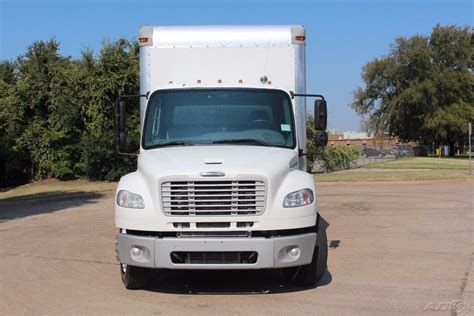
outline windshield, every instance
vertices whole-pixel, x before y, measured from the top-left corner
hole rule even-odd
[[[162,146],[179,145],[216,144],[241,144],[295,148],[294,128],[291,102],[287,94],[282,91],[265,89],[221,89],[190,89],[164,90],[153,93],[148,103],[143,132],[143,148],[148,149]]]

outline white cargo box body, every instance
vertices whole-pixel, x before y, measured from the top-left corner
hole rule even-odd
[[[140,94],[146,94],[161,89],[222,87],[261,88],[281,89],[287,92],[305,93],[305,31],[302,25],[289,25],[287,26],[195,26],[161,27],[145,26],[140,29]],[[305,117],[306,113],[305,98],[298,97],[293,100],[299,149],[305,150]],[[141,98],[141,120],[142,126],[148,99]],[[268,81],[262,82],[261,77],[266,77]],[[299,165],[304,166],[303,159]]]

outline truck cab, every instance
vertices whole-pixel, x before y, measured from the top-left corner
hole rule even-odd
[[[305,66],[305,29],[300,25],[282,26],[220,26],[142,27],[139,34],[140,54],[140,112],[141,139],[136,171],[123,176],[118,184],[115,201],[115,223],[118,229],[116,249],[123,283],[128,290],[146,287],[152,269],[204,269],[208,270],[257,269],[280,269],[288,280],[300,285],[315,285],[327,269],[327,243],[325,226],[316,206],[317,199],[314,177],[306,171],[306,98],[316,96],[315,109],[316,145],[326,145],[326,103],[321,95],[306,95]],[[116,101],[116,122],[118,151],[122,152],[125,141],[126,95]]]

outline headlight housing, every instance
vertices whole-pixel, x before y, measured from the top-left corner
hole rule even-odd
[[[119,206],[127,208],[143,209],[145,207],[144,202],[142,196],[139,195],[125,190],[120,190],[117,195],[116,202]]]
[[[308,205],[314,202],[314,195],[312,190],[308,188],[306,188],[301,190],[290,193],[286,196],[283,202],[283,207],[285,208],[298,207]]]

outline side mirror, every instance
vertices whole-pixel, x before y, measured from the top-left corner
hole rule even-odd
[[[314,106],[314,128],[318,131],[325,131],[327,127],[327,105],[325,100],[324,100],[319,99],[315,101]]]
[[[328,135],[326,131],[316,130],[314,134],[314,142],[315,146],[319,147],[323,147],[327,145],[328,141]]]
[[[120,149],[124,149],[126,146],[126,135],[127,137],[126,128],[126,102],[122,99],[118,99],[115,103],[115,134],[117,150],[120,153]]]

